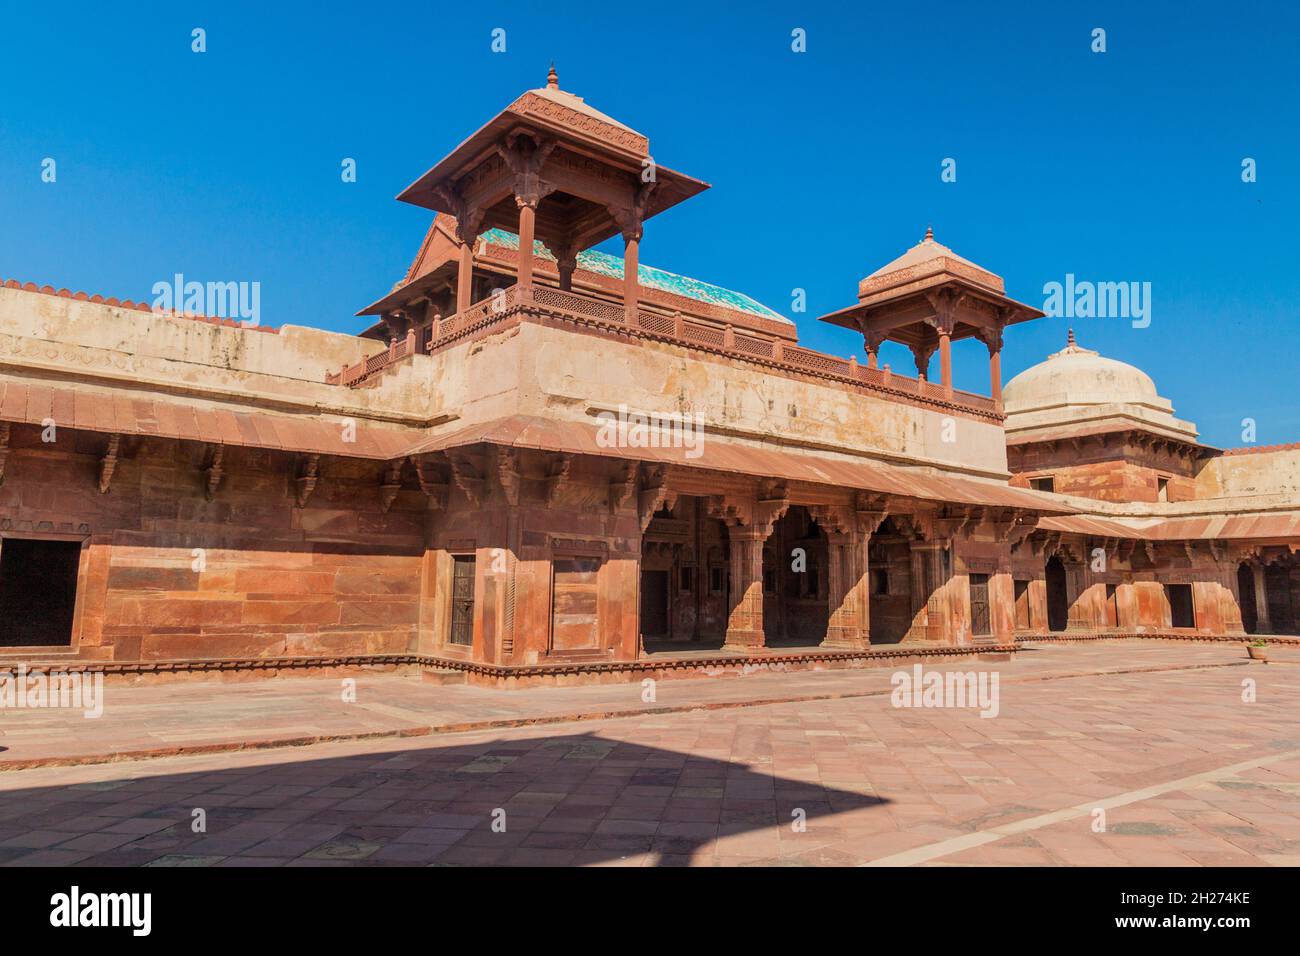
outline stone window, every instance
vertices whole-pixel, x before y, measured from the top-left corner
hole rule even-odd
[[[1030,488],[1038,491],[1051,492],[1055,492],[1054,481],[1054,475],[1036,477],[1029,479]]]
[[[0,646],[71,646],[81,548],[81,542],[7,538],[0,540]]]

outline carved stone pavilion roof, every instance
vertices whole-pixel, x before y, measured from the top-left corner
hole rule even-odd
[[[1006,297],[1003,278],[956,253],[933,238],[933,231],[928,229],[922,241],[860,281],[856,305],[822,316],[820,320],[861,332],[867,340],[869,349],[883,340],[893,340],[923,351],[933,350],[940,329],[946,329],[953,340],[972,337],[998,337],[1005,326],[1043,316],[1043,311]]]
[[[648,137],[588,105],[581,97],[560,89],[553,68],[546,87],[526,91],[397,196],[399,200],[447,213],[474,226],[476,235],[492,227],[518,233],[519,219],[515,197],[521,168],[531,177],[528,185],[543,197],[537,208],[536,237],[551,246],[559,242],[583,250],[620,233],[630,217],[637,224],[709,188],[707,183],[654,163],[652,181],[645,180],[647,161],[652,161]]]

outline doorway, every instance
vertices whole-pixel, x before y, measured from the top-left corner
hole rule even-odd
[[[1068,623],[1069,602],[1066,573],[1063,563],[1059,557],[1054,556],[1047,561],[1045,568],[1048,618],[1048,623],[1050,631],[1064,631]]]
[[[669,572],[665,570],[643,570],[641,574],[641,592],[640,625],[643,640],[658,640],[667,639],[669,632]]]

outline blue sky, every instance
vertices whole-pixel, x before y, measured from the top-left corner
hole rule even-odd
[[[1139,330],[1123,319],[1075,319],[1080,343],[1144,368],[1209,444],[1240,446],[1242,418],[1256,419],[1259,443],[1300,440],[1300,406],[1294,399],[1300,325],[1300,130],[1294,50],[1300,19],[1295,3],[1027,3],[586,5],[571,14],[563,4],[323,3],[6,4],[0,73],[0,276],[147,301],[153,283],[181,272],[191,279],[260,281],[263,322],[360,331],[353,314],[403,275],[431,216],[392,197],[524,89],[542,85],[553,58],[563,87],[649,136],[657,161],[713,183],[713,189],[648,223],[641,261],[744,291],[789,316],[793,288],[807,289],[808,312],[795,316],[805,345],[844,355],[861,349],[860,337],[816,322],[814,317],[854,302],[857,280],[906,250],[932,223],[938,240],[1005,277],[1009,295],[1041,305],[1044,283],[1065,278],[1152,283],[1151,325]],[[1064,344],[1067,319],[1045,319],[1010,330],[1003,362],[1008,377]],[[986,352],[969,341],[955,348],[957,386],[987,392]],[[207,30],[207,53],[190,52],[192,28]],[[1107,53],[1090,52],[1092,28],[1107,30]],[[357,159],[358,182],[341,182],[342,158]],[[492,29],[506,29],[506,53],[490,52]],[[1241,161],[1256,159],[1258,182],[1242,183]],[[791,52],[792,29],[807,31],[807,53]],[[41,182],[43,158],[57,160],[57,182]],[[956,159],[957,182],[941,182],[941,161]],[[885,359],[910,372],[910,358],[894,350]]]

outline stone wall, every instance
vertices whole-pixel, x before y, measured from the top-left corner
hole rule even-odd
[[[207,450],[202,444],[124,437],[107,494],[97,490],[106,437],[60,429],[56,443],[43,443],[36,427],[15,426],[0,496],[0,535],[12,537],[79,541],[84,546],[73,645],[77,657],[115,661],[347,655],[407,652],[415,648],[420,609],[420,570],[425,532],[425,500],[418,491],[403,491],[386,514],[379,498],[380,464],[340,459],[323,460],[315,490],[302,508],[295,499],[293,455],[238,448],[225,449],[222,478],[211,501],[205,496]]]

